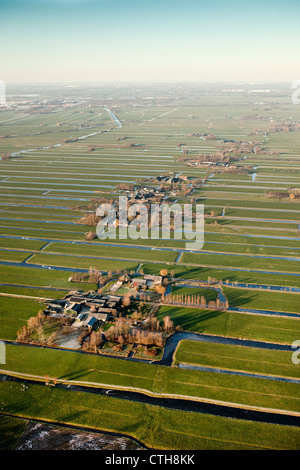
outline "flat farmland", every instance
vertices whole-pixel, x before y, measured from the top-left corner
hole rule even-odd
[[[300,186],[300,131],[272,130],[272,124],[300,122],[300,108],[290,104],[289,90],[254,96],[246,91],[242,94],[187,86],[168,89],[161,84],[161,88],[129,89],[100,87],[98,98],[85,88],[63,91],[74,96],[64,103],[51,90],[52,104],[35,109],[14,106],[0,111],[0,306],[0,339],[14,341],[20,328],[44,306],[45,299],[61,298],[70,290],[97,290],[97,283],[68,281],[74,272],[88,273],[91,267],[106,273],[159,274],[162,269],[167,270],[170,281],[172,295],[201,296],[212,302],[224,295],[229,304],[227,310],[201,309],[186,305],[158,305],[157,318],[162,323],[167,315],[183,334],[190,332],[227,338],[288,345],[300,337],[300,254],[300,207],[298,193]],[[261,348],[183,340],[176,349],[173,365],[199,366],[193,370],[64,351],[7,345],[7,371],[37,375],[43,383],[45,374],[64,380],[77,380],[109,386],[141,388],[150,393],[173,394],[241,406],[279,409],[284,414],[299,412],[299,383],[255,377],[259,374],[295,379],[299,378],[298,368],[290,360],[290,351],[268,350]],[[29,419],[38,418],[128,434],[157,449],[297,448],[299,440],[298,428],[200,413],[175,410],[113,398],[33,385],[23,394],[18,383],[11,383],[15,395],[12,402],[10,384],[3,382],[0,387],[2,412]],[[120,185],[149,186],[148,180],[164,175],[180,178],[197,177],[201,183],[189,193],[181,184],[168,188],[165,202],[204,204],[205,220],[204,246],[195,252],[185,250],[186,238],[176,239],[173,232],[164,239],[87,239],[87,233],[96,231],[95,223],[77,222],[93,212],[103,198],[115,202],[124,193]],[[232,167],[210,164],[194,165],[188,161],[201,155],[203,160],[229,149]],[[23,431],[19,421],[3,421],[1,425],[13,440]],[[40,89],[41,97],[47,102],[49,92]],[[184,286],[191,280],[200,281],[197,286]],[[223,369],[238,375],[218,373],[215,369]],[[164,185],[157,179],[153,187],[157,189]]]
[[[141,363],[129,363],[124,371],[124,361],[96,356],[88,356],[73,352],[55,351],[45,348],[41,350],[38,358],[34,352],[34,348],[8,345],[9,359],[2,369],[13,372],[17,375],[32,374],[40,381],[44,381],[44,376],[48,375],[64,382],[77,380],[86,385],[116,387],[120,386],[129,389],[134,388],[155,394],[167,394],[200,398],[211,400],[223,400],[229,403],[279,409],[294,412],[299,412],[298,384],[239,376],[232,377],[221,374],[181,369]]]
[[[214,278],[226,282],[250,284],[254,284],[259,288],[262,286],[267,289],[272,285],[286,287],[300,287],[300,277],[292,274],[281,274],[270,271],[266,272],[261,272],[258,270],[253,270],[253,272],[249,270],[240,268],[215,268],[209,267],[178,265],[171,265],[162,264],[154,266],[153,264],[147,263],[143,263],[142,267],[145,273],[150,274],[154,274],[159,269],[168,269],[175,274],[176,278],[202,280],[208,280],[208,278]]]
[[[57,423],[61,422],[109,431],[124,433],[140,440],[151,448],[170,449],[204,449],[208,450],[227,449],[296,449],[300,431],[295,427],[250,422],[196,413],[188,413],[149,406],[106,397],[94,397],[93,395],[77,392],[69,396],[68,392],[48,387],[32,386],[25,397],[20,384],[1,383],[1,394],[5,407],[5,412],[17,415],[16,402],[20,407],[19,415],[28,418],[38,418]],[[14,439],[21,434],[22,426],[15,427],[13,431]],[[1,422],[1,430],[7,428],[7,417],[5,422]],[[13,389],[14,403],[12,401],[11,387]],[[79,413],[74,414],[74,409],[80,409]],[[162,425],[157,429],[158,420]],[[10,423],[10,434],[12,431],[12,423]],[[143,416],[142,422],[139,416]]]
[[[220,311],[203,310],[194,308],[164,305],[159,308],[158,317],[161,321],[165,315],[169,316],[176,326],[181,326],[183,330],[198,333],[221,336],[240,339],[287,344],[291,344],[300,335],[300,323],[299,319],[290,318],[270,317],[262,315],[249,315],[241,313]]]
[[[246,372],[261,374],[280,377],[292,377],[299,378],[299,368],[291,360],[291,353],[288,351],[280,351],[263,349],[240,346],[224,345],[184,340],[179,343],[176,351],[175,362],[180,363],[204,366],[226,370]]]

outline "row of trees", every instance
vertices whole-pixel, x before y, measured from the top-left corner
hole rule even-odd
[[[44,340],[43,334],[43,330],[42,326],[45,322],[47,320],[47,316],[43,314],[43,313],[40,309],[37,316],[31,317],[27,320],[27,324],[23,326],[20,330],[17,331],[17,339],[20,341],[25,341],[36,331],[37,331],[39,340]]]
[[[282,199],[283,198],[297,199],[300,198],[300,189],[296,188],[288,191],[271,191],[266,193],[266,197]]]
[[[121,321],[117,321],[114,325],[109,328],[106,333],[106,336],[108,340],[113,342],[117,342],[121,344],[134,343],[146,345],[154,345],[162,348],[164,344],[164,340],[162,332],[156,332],[137,329],[132,328],[131,326]]]
[[[94,283],[99,282],[102,284],[112,279],[114,274],[112,271],[108,271],[105,276],[98,268],[90,267],[87,273],[76,272],[72,274],[72,282],[89,282]],[[115,273],[118,277],[119,275],[119,279],[125,281],[123,280],[129,276],[127,275],[135,275],[135,270],[129,270],[131,271],[116,269]],[[159,274],[164,278],[162,283],[164,287],[168,285],[168,281],[167,277],[169,273],[167,269],[162,269]],[[171,269],[170,273],[170,277],[175,277],[175,271]],[[144,275],[144,272],[142,268],[140,268],[139,273],[140,275]],[[158,293],[164,293],[165,290],[162,291]]]
[[[163,347],[165,340],[165,336],[174,332],[175,330],[173,322],[168,315],[163,318],[163,324],[161,325],[158,319],[154,316],[151,316],[144,324],[144,328],[142,329],[133,328],[129,325],[120,321],[118,321],[107,330],[106,335],[107,339],[113,342],[117,342],[121,344],[130,343],[134,343],[146,345],[154,345],[159,347]]]
[[[257,129],[250,133],[249,135],[268,135],[272,133],[283,132],[291,132],[296,131],[300,129],[300,123],[298,122],[291,121],[286,119],[282,119],[282,120],[274,124],[273,124],[267,128]]]
[[[72,282],[79,282],[77,283],[84,282],[96,283],[98,282],[103,285],[104,284],[112,279],[114,274],[112,271],[108,271],[105,275],[100,271],[96,268],[90,267],[88,273],[76,272],[71,274]],[[120,280],[124,280],[124,277],[128,276],[128,274],[132,275],[136,272],[133,270],[129,271],[129,274],[127,270],[120,271],[122,270],[116,270],[115,273],[118,276]],[[101,287],[97,292],[101,293]],[[135,296],[134,291],[131,296]],[[141,271],[140,274],[144,274]]]
[[[96,283],[100,282],[102,284],[103,284],[112,278],[113,273],[110,270],[105,277],[103,273],[96,268],[90,267],[88,271],[88,273],[76,272],[72,274],[72,282],[79,282],[77,283],[84,282]]]
[[[97,350],[103,343],[103,337],[102,330],[97,330],[99,331],[92,331],[90,335],[84,337],[84,338],[82,342],[82,349],[86,351],[90,351],[97,352]]]
[[[165,316],[163,319],[163,323],[162,325],[155,315],[151,316],[151,317],[147,318],[144,324],[144,329],[152,331],[162,332],[169,333],[174,331],[175,329],[173,321],[171,320],[169,316]]]
[[[49,345],[55,346],[55,342],[57,335],[57,331],[54,331],[46,340],[44,332],[44,327],[47,322],[49,322],[49,318],[40,310],[37,315],[37,316],[29,318],[26,325],[24,325],[21,329],[17,331],[17,339],[20,341],[29,341],[33,343],[41,344],[46,342],[48,346]],[[63,318],[59,319],[56,319],[58,326],[61,326],[61,334],[68,334],[70,330],[70,326],[73,320],[69,318]],[[53,318],[50,319],[53,321]]]
[[[228,309],[229,305],[228,301],[224,302],[220,302],[219,296],[215,301],[211,300],[207,301],[204,296],[196,295],[186,295],[174,294],[170,294],[163,297],[162,300],[163,303],[179,305],[197,307],[201,309],[210,309],[219,310]]]
[[[90,226],[97,226],[98,223],[101,219],[102,218],[95,215],[97,214],[93,213],[88,213],[83,216],[83,217],[76,221],[77,224],[80,224]]]
[[[11,157],[11,155],[7,153],[3,153],[5,154],[1,154],[1,160],[9,160]]]

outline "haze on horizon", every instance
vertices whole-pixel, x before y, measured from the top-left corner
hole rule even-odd
[[[168,0],[145,2],[134,0],[36,0],[0,0],[0,14],[1,20],[0,79],[8,83],[95,82],[187,82],[266,81],[275,82],[286,81],[291,82],[300,78],[300,68],[298,56],[300,3],[296,0],[254,0],[250,2],[242,2],[235,0],[213,0],[209,2],[201,0]]]

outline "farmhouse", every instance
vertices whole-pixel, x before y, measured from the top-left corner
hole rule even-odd
[[[106,322],[108,318],[108,314],[104,312],[99,312],[95,314],[94,317],[97,318],[98,321],[102,321],[103,323],[107,323]]]
[[[133,280],[131,285],[136,288],[145,288],[147,283],[148,282],[144,279],[135,279]]]
[[[86,319],[87,315],[83,313],[82,313],[78,315],[76,319],[76,321],[82,322]]]
[[[95,317],[94,316],[90,318],[85,324],[89,329],[90,330],[91,330],[95,329],[97,325],[99,322],[99,320]]]
[[[67,294],[64,299],[52,300],[47,301],[47,307],[44,312],[47,315],[74,318],[76,315],[76,324],[73,325],[77,327],[82,324],[89,327],[94,327],[90,321],[92,318],[105,323],[111,316],[115,317],[122,304],[121,301],[121,297],[112,295],[103,295],[92,293],[76,293],[72,292]]]
[[[85,321],[87,318],[87,314],[82,313],[78,315],[76,319],[72,325],[73,327],[78,328],[82,327],[83,326]]]
[[[118,281],[111,286],[109,290],[112,292],[115,292],[122,286],[123,282],[119,280],[120,281]]]
[[[82,304],[78,303],[73,303],[75,304],[70,304],[70,307],[69,308],[78,314],[80,313],[83,307]]]
[[[153,286],[161,285],[162,281],[162,276],[158,275],[153,275],[147,274],[145,275],[144,276],[144,280],[146,280],[147,284]]]

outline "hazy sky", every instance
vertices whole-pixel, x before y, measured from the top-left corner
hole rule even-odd
[[[300,0],[159,0],[0,0],[0,79],[8,82],[95,82],[114,81],[249,81],[253,80],[292,81],[300,78],[299,46],[300,42]]]

